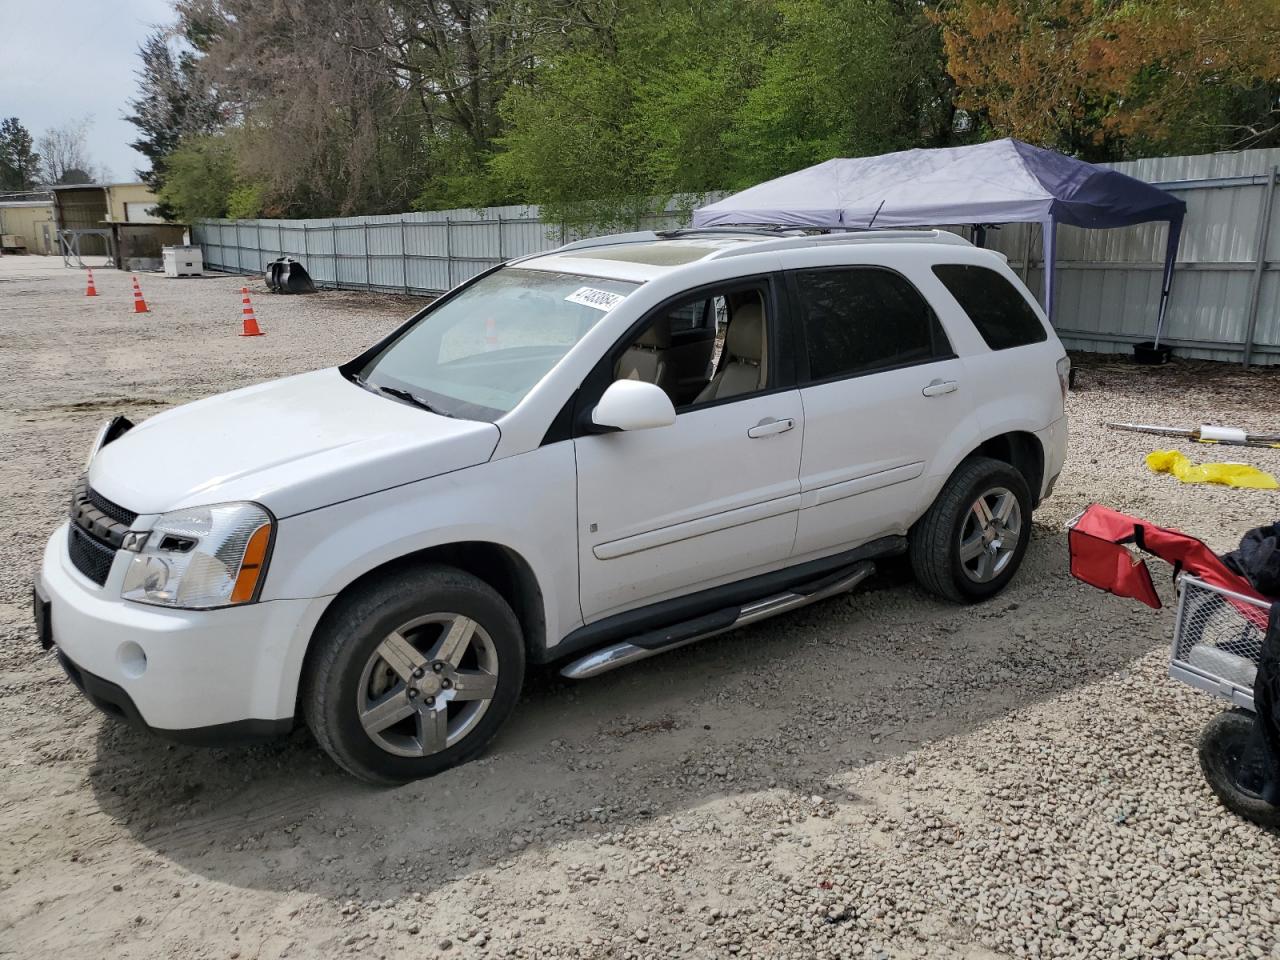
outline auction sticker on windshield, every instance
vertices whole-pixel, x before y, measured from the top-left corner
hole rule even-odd
[[[625,295],[609,291],[584,286],[579,288],[564,298],[567,301],[595,308],[604,311],[610,310],[625,299]]]

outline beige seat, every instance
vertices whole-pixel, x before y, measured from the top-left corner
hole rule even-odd
[[[672,396],[675,384],[675,371],[667,360],[666,353],[671,345],[671,330],[669,317],[660,317],[625,351],[617,363],[615,371],[615,380],[622,379],[640,380],[656,384]]]
[[[766,381],[766,349],[764,315],[761,303],[758,299],[738,305],[730,318],[725,337],[724,351],[719,370],[697,397],[695,404],[758,391],[763,388]]]

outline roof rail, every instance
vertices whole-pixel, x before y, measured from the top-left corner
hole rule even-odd
[[[743,225],[733,226],[677,229],[658,231],[639,231],[593,237],[570,242],[549,250],[536,252],[512,259],[511,263],[544,256],[599,247],[699,237],[736,236],[757,238],[758,242],[732,246],[711,253],[706,259],[717,259],[744,254],[775,250],[801,248],[820,244],[922,242],[969,246],[970,242],[953,233],[937,230],[886,229],[876,230],[859,229],[823,234],[800,233],[807,228],[796,227]]]
[[[810,247],[820,245],[839,244],[918,243],[923,242],[947,245],[973,246],[968,240],[956,234],[940,230],[883,229],[800,236],[780,237],[738,248],[732,247],[717,251],[706,259],[718,259],[751,253]]]
[[[699,227],[675,228],[658,232],[658,236],[663,239],[675,239],[700,236],[764,236],[772,238],[800,235],[802,231],[811,228],[793,227],[778,225],[731,225]]]

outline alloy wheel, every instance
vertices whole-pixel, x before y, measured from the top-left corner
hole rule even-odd
[[[959,555],[962,568],[969,579],[977,583],[987,583],[999,577],[1012,561],[1018,546],[1022,527],[1022,515],[1018,500],[1013,492],[1003,487],[994,487],[981,494],[971,506],[961,526],[959,542]]]
[[[499,667],[497,649],[487,632],[477,621],[456,613],[437,613],[413,619],[387,634],[372,652],[364,668],[357,690],[357,715],[367,735],[381,749],[397,756],[422,757],[437,753],[459,742],[476,727],[489,707],[496,692]]]

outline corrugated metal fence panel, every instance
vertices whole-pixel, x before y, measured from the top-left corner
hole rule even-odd
[[[1255,346],[1268,347],[1280,353],[1280,270],[1273,269],[1266,274],[1261,285],[1258,310],[1258,319],[1254,339]]]
[[[591,235],[542,220],[538,206],[515,205],[477,210],[462,209],[322,220],[197,221],[192,240],[203,246],[208,267],[259,274],[270,259],[283,254],[300,259],[320,286],[432,294],[442,292],[496,264]],[[1156,158],[1114,165],[1119,170],[1163,186],[1186,201],[1188,208],[1164,335],[1180,355],[1238,361],[1243,355],[1258,255],[1258,234],[1264,213],[1265,175],[1280,162],[1280,149],[1189,157]],[[1151,338],[1155,333],[1167,225],[1155,222],[1108,231],[1059,227],[1056,322],[1068,347],[1107,352],[1128,352],[1133,342]],[[1280,362],[1280,190],[1274,191],[1265,259],[1257,303],[1253,359],[1260,364]],[[1003,253],[1034,294],[1040,295],[1043,280],[1042,231],[1038,224],[1009,224],[988,232],[987,245]],[[728,194],[674,197],[662,213],[645,218],[636,228],[662,230],[687,224],[690,210]],[[1256,178],[1256,182],[1215,183],[1216,178]],[[967,237],[969,226],[948,227]]]

